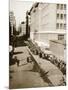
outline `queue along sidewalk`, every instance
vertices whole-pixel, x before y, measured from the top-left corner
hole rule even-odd
[[[64,80],[63,81],[63,77],[64,77],[62,73],[59,69],[58,67],[57,67],[49,61],[45,59],[40,58],[38,55],[34,55],[27,46],[27,49],[30,54],[34,59],[35,61],[43,72],[46,73],[47,73],[47,78],[49,79],[53,86],[59,86],[57,85],[61,86],[62,85]],[[45,75],[46,77],[46,74]]]

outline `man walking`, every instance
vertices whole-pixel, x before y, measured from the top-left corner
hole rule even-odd
[[[17,66],[19,66],[19,59],[18,61],[17,56],[15,56],[14,60],[15,58],[15,62],[17,62]]]

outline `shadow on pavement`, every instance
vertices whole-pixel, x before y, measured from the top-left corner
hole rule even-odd
[[[19,65],[19,67],[29,64],[27,63]]]
[[[13,52],[14,55],[24,53],[22,52]]]

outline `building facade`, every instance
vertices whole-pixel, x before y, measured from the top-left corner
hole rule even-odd
[[[49,40],[61,40],[65,38],[66,30],[66,4],[60,4],[46,3],[35,3],[31,9],[30,11],[31,19],[31,23],[30,30],[31,28],[30,37],[31,39],[38,43],[39,41],[40,43],[40,45],[41,47],[43,42],[44,46],[50,47],[49,46]]]
[[[19,24],[19,29],[20,33],[19,36],[22,36],[26,34],[26,22],[21,22],[20,26]]]
[[[58,59],[59,61],[59,59],[66,62],[65,60],[67,59],[65,58],[66,56],[65,57],[66,53],[66,45],[64,40],[60,41],[62,40],[54,40],[56,41],[52,40],[50,42],[50,49],[53,55],[55,55]]]
[[[9,24],[11,28],[11,32],[10,30],[12,36],[14,31],[13,30],[15,27],[16,29],[16,20],[13,12],[11,12],[13,11],[9,12],[9,23],[11,24]]]

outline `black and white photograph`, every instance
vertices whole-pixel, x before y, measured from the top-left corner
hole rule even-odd
[[[67,4],[62,2],[60,3],[40,2],[16,0],[9,0],[9,89],[19,89],[26,88],[47,87],[66,86],[66,66],[67,62],[66,55],[66,30],[67,22],[66,24],[67,14]]]

